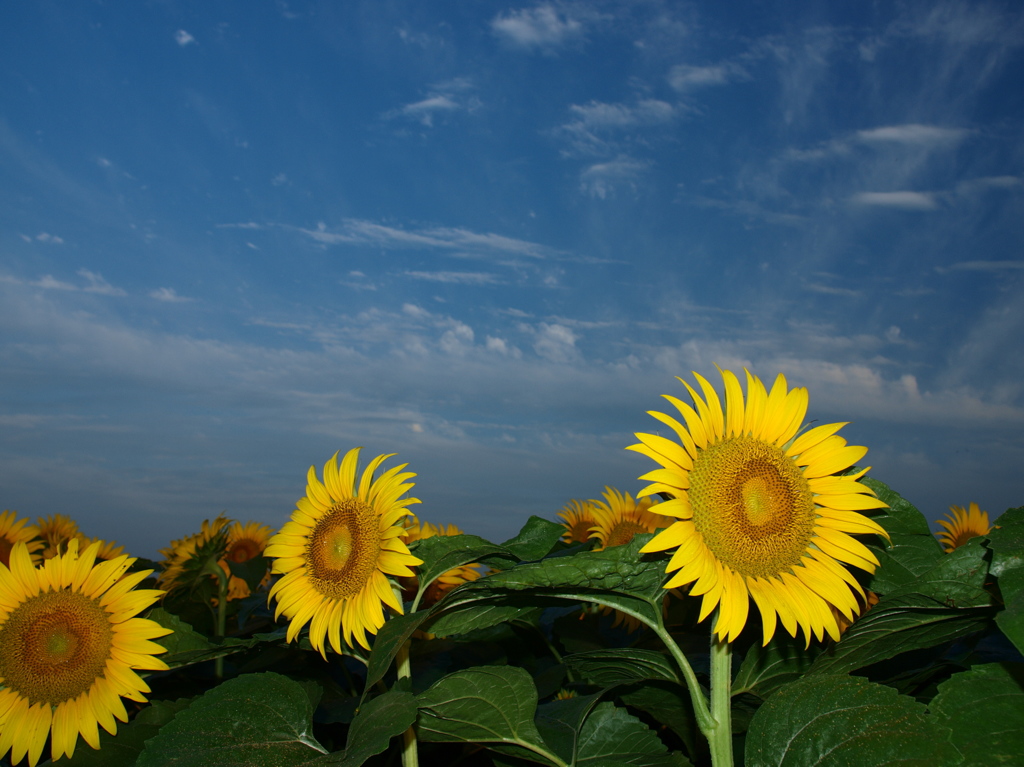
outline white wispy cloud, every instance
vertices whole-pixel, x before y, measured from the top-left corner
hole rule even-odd
[[[570,153],[584,155],[606,155],[618,151],[623,141],[629,142],[633,133],[645,129],[668,126],[681,115],[681,108],[660,99],[644,98],[631,104],[594,101],[583,104],[570,105],[569,109],[572,119],[554,129],[553,134],[567,142]]]
[[[896,144],[927,147],[953,147],[961,142],[973,132],[969,130],[957,128],[949,128],[932,125],[916,124],[902,124],[875,128],[858,131],[855,135],[857,140],[869,144]]]
[[[572,15],[548,3],[531,8],[524,8],[500,14],[491,21],[491,29],[502,41],[514,47],[526,49],[538,49],[550,51],[583,36],[584,24]]]
[[[945,273],[951,271],[972,271],[995,272],[1011,272],[1024,270],[1024,260],[1016,261],[1007,260],[991,261],[978,260],[976,261],[968,261],[958,262],[948,266],[935,268],[940,273]]]
[[[670,70],[667,79],[672,88],[681,92],[686,92],[700,88],[722,85],[735,81],[749,79],[749,74],[741,65],[730,62],[700,66],[681,64],[673,66]]]
[[[190,33],[183,29],[179,29],[175,34],[175,40],[179,46],[183,47],[197,43],[195,39]]]
[[[477,285],[494,285],[499,284],[503,281],[495,274],[476,272],[463,272],[441,271],[430,272],[420,271],[405,271],[404,275],[416,279],[435,282],[454,284]]]
[[[934,194],[930,193],[911,191],[893,191],[889,192],[863,192],[855,194],[850,198],[853,204],[864,206],[880,207],[920,211],[930,211],[935,210],[939,207]]]
[[[446,114],[453,114],[459,112],[472,112],[479,108],[482,102],[475,94],[475,88],[468,78],[457,78],[444,82],[435,84],[430,87],[425,97],[385,113],[385,119],[406,118],[414,120],[426,127],[433,127],[435,120]]]
[[[149,296],[154,299],[162,302],[173,303],[191,302],[194,299],[179,295],[173,288],[165,287],[161,287],[150,292]]]
[[[493,233],[479,233],[456,227],[433,227],[415,230],[409,230],[391,227],[360,219],[345,219],[340,227],[331,230],[322,222],[314,229],[298,228],[302,233],[318,242],[329,245],[342,244],[364,245],[369,244],[386,248],[418,248],[435,249],[484,257],[526,257],[532,259],[545,259],[557,254],[553,249],[539,244]]]
[[[617,189],[625,187],[635,191],[637,179],[649,168],[649,163],[624,156],[620,156],[614,160],[607,162],[593,164],[582,171],[580,179],[580,188],[583,193],[598,199],[606,199],[614,195]]]

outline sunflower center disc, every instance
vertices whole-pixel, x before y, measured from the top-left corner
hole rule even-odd
[[[615,524],[609,533],[606,545],[608,547],[623,545],[630,542],[636,534],[649,532],[646,528],[632,521],[624,520]]]
[[[711,446],[699,453],[690,476],[688,495],[693,511],[694,526],[716,558],[734,571],[746,577],[771,577],[787,571],[798,563],[807,550],[812,537],[816,515],[813,495],[800,468],[777,446],[749,436],[739,436]]]
[[[319,521],[311,533],[307,551],[310,581],[314,588],[322,594],[333,599],[345,599],[356,595],[362,590],[377,566],[380,550],[379,517],[367,503],[356,497],[342,501],[331,507]]]
[[[260,548],[255,541],[248,539],[241,539],[232,544],[227,551],[226,558],[235,563],[245,563],[260,554]]]
[[[53,705],[75,698],[90,688],[98,677],[102,676],[111,652],[113,631],[106,612],[97,601],[77,592],[62,590],[41,593],[15,608],[0,629],[0,675],[3,685],[27,698],[31,704],[43,702]]]

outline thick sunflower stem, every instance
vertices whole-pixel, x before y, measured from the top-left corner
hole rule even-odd
[[[418,747],[416,729],[413,723],[403,734],[403,740],[402,761],[403,767],[418,767]],[[411,677],[411,665],[409,656],[410,640],[407,640],[398,651],[396,659],[397,665],[397,675],[399,679]]]
[[[711,714],[714,721],[711,731],[705,733],[708,739],[713,767],[732,767],[734,763],[731,718],[731,643],[720,639],[712,632],[711,645],[710,684]]]
[[[651,626],[666,646],[683,675],[691,700],[698,726],[702,733],[710,740],[710,734],[714,725],[714,720],[708,706],[708,702],[703,693],[695,673],[684,654],[669,632],[659,620],[659,624]]]

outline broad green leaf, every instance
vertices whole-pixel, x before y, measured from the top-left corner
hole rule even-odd
[[[988,563],[984,560],[988,552],[981,538],[975,538],[947,554],[941,554],[934,565],[915,579],[885,593],[890,597],[911,594],[923,594],[952,607],[974,607],[987,606],[992,603],[991,596],[983,589],[988,570]]]
[[[158,657],[171,668],[178,668],[227,656],[244,650],[258,643],[257,639],[242,639],[230,637],[219,641],[213,641],[193,630],[192,626],[182,620],[176,615],[158,607],[151,610],[147,617],[165,627],[171,629],[174,633],[153,640],[167,648],[168,652]]]
[[[138,762],[138,767],[198,767],[205,765],[259,767],[286,767],[303,763],[326,751],[312,736],[312,703],[303,686],[280,674],[267,672],[245,675],[224,682],[196,699],[147,742]]]
[[[416,544],[415,555],[424,561],[417,569],[420,591],[425,590],[432,581],[449,570],[465,565],[475,563],[489,556],[501,558],[508,566],[515,563],[516,559],[509,551],[474,535],[456,535],[454,536],[434,536],[421,540]]]
[[[93,750],[80,737],[72,760],[63,758],[54,763],[60,765],[73,765],[73,767],[134,767],[147,740],[153,737],[181,711],[188,707],[192,699],[182,699],[175,701],[154,701],[127,724],[118,723],[116,737],[100,729],[100,750]]]
[[[684,743],[692,759],[696,759],[696,754],[701,750],[707,752],[706,742],[697,725],[692,702],[686,688],[676,684],[648,680],[617,691],[617,697],[625,705],[645,712],[657,721],[673,730]],[[702,687],[702,693],[707,699],[707,690]]]
[[[541,559],[548,554],[566,531],[563,525],[535,516],[531,516],[520,532],[516,536],[501,544],[502,548],[510,552],[521,560],[529,562]]]
[[[593,694],[551,701],[538,707],[535,719],[538,729],[546,744],[565,762],[571,763],[576,751],[579,732],[583,722],[592,709],[601,699],[603,692]]]
[[[444,677],[418,696],[419,713],[418,728],[420,739],[429,742],[465,742],[490,744],[503,747],[500,752],[548,764],[560,763],[548,757],[554,756],[543,741],[534,721],[537,704],[537,695],[532,678],[522,668],[502,666],[481,666],[457,672]]]
[[[930,714],[951,730],[953,743],[965,758],[964,764],[971,767],[989,767],[1002,764],[1009,765],[1018,763],[1024,755],[1024,663],[979,665],[968,671],[957,673],[939,686],[939,692],[929,706]]]
[[[495,602],[480,601],[458,605],[447,611],[441,611],[436,618],[422,628],[440,638],[469,632],[522,618],[526,619],[541,612],[536,599],[528,600],[514,598]]]
[[[900,596],[885,597],[855,622],[836,644],[817,657],[807,673],[816,675],[847,673],[908,651],[934,646],[972,633],[984,627],[992,614],[991,608],[967,608],[955,609],[929,597],[917,594],[908,594]]]
[[[1007,510],[994,521],[994,526],[988,537],[988,546],[993,552],[993,559],[991,567],[991,574],[999,578],[1006,570],[1024,568],[1024,506]]]
[[[949,741],[949,731],[928,714],[924,705],[887,687],[859,677],[828,675],[801,678],[779,690],[754,714],[745,741],[745,767],[835,767],[851,765],[899,765],[929,767],[960,764],[960,757]]]
[[[652,625],[659,620],[663,593],[664,561],[660,558],[641,555],[638,550],[652,537],[646,534],[637,536],[627,545],[608,548],[600,552],[584,551],[573,555],[552,557],[536,562],[524,563],[462,586],[451,596],[454,602],[497,597],[504,593],[530,592],[537,595],[603,604],[633,615]]]
[[[309,763],[316,766],[358,767],[371,757],[385,751],[393,738],[401,735],[415,722],[417,715],[417,705],[415,697],[410,693],[391,690],[370,700],[361,706],[351,724],[344,751],[327,754]]]
[[[618,648],[597,650],[567,656],[562,660],[568,667],[596,685],[607,686],[630,683],[642,680],[655,679],[665,680],[681,684],[674,662],[663,653],[637,648]]]
[[[1019,651],[1024,653],[1024,568],[1005,569],[999,579],[999,584],[1005,607],[996,617],[996,623],[1000,629]]]
[[[653,731],[634,716],[610,702],[604,702],[597,705],[584,722],[579,734],[575,764],[579,767],[597,767],[607,765],[639,765],[649,766],[675,764],[679,761],[669,761],[668,749]]]
[[[867,581],[866,587],[880,594],[885,594],[911,583],[938,563],[943,555],[942,549],[935,537],[930,534],[926,535],[892,534],[890,543],[881,546],[869,545],[879,560],[879,566]]]
[[[374,639],[367,669],[366,691],[368,690],[385,676],[400,648],[424,622],[430,618],[434,607],[401,616],[393,616],[387,620]]]
[[[752,693],[765,700],[773,693],[781,687],[799,677],[809,670],[814,660],[821,653],[821,646],[815,643],[806,649],[803,643],[778,630],[766,646],[762,646],[756,642],[749,649],[741,662],[732,686],[732,694]]]

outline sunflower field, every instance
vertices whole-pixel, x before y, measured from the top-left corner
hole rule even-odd
[[[630,449],[653,461],[634,494],[607,486],[592,499],[569,499],[548,518],[531,517],[516,536],[499,544],[415,513],[414,473],[387,454],[365,462],[355,447],[307,474],[305,494],[277,527],[219,517],[164,548],[159,563],[131,557],[112,542],[89,539],[68,516],[27,519],[10,510],[0,514],[0,765],[68,764],[73,767],[457,765],[618,767],[866,765],[987,765],[1024,763],[1024,506],[992,518],[975,504],[953,508],[937,537],[920,511],[864,467],[867,448],[847,445],[839,423],[807,427],[808,392],[778,376],[770,389],[755,376],[722,371],[723,396],[703,377],[681,382],[689,402],[672,395]]]

